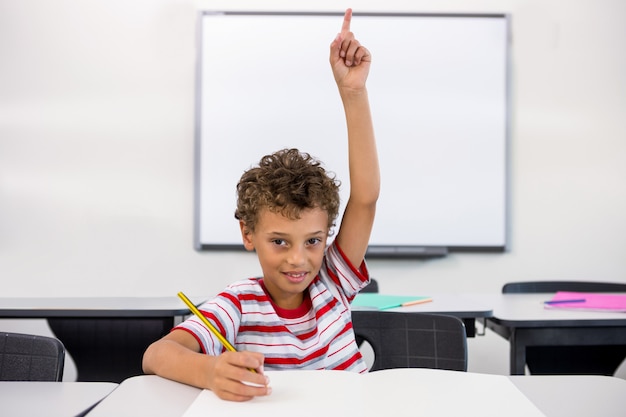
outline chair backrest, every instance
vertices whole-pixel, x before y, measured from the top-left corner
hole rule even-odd
[[[359,291],[362,293],[378,293],[379,291],[378,283],[375,278],[371,278],[369,284]]]
[[[367,310],[354,310],[352,314],[353,329],[356,337],[369,343],[374,353],[374,361],[370,371],[394,368],[430,368],[463,371],[467,371],[467,344],[465,327],[463,321],[457,317],[444,315],[408,312],[391,312]]]
[[[0,332],[0,380],[5,381],[62,381],[65,355],[65,348],[61,341],[53,337],[4,332]]]
[[[505,284],[502,289],[502,293],[546,293],[560,291],[587,292],[626,292],[626,283],[597,282],[589,281],[524,281],[520,282],[513,282]]]

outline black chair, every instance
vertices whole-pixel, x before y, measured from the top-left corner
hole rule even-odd
[[[371,278],[369,284],[363,288],[360,292],[363,293],[378,293],[379,291],[378,283],[375,278]]]
[[[626,345],[575,346],[530,346],[526,348],[526,365],[530,373],[536,375],[569,374],[607,375],[611,377],[626,357]],[[616,292],[626,292],[626,283],[582,281],[522,281],[506,283],[502,289],[502,293],[551,293],[559,291],[607,293]]]
[[[369,370],[372,371],[394,368],[430,368],[463,371],[467,371],[467,345],[465,327],[463,321],[456,317],[436,314],[401,312],[388,312],[376,310],[354,310],[352,314],[352,320],[355,336],[370,344],[374,353],[374,361]]]
[[[65,348],[61,341],[53,337],[4,332],[0,332],[0,381],[62,381],[65,355]]]
[[[362,289],[361,289],[360,293],[377,293],[379,292],[379,288],[378,283],[375,278],[370,278],[370,283]],[[361,347],[363,342],[362,338],[358,336],[355,337],[357,344],[357,346]]]

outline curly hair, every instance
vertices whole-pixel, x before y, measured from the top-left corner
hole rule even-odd
[[[335,224],[339,209],[340,202],[339,191],[340,183],[336,178],[334,173],[327,172],[322,166],[321,162],[307,153],[301,152],[297,149],[282,149],[272,154],[262,157],[258,165],[244,172],[237,185],[237,207],[235,213],[235,218],[244,222],[249,231],[254,231],[258,221],[258,216],[262,209],[267,209],[275,213],[279,213],[290,219],[298,219],[303,210],[315,208],[319,208],[328,212],[328,226],[329,232]]]

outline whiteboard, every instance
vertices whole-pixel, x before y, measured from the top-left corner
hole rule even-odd
[[[509,15],[482,15],[353,13],[351,29],[373,57],[368,86],[379,155],[382,185],[368,256],[405,256],[442,255],[450,251],[505,251],[507,243],[507,212],[510,58]],[[286,147],[295,147],[320,159],[342,181],[341,196],[344,205],[349,192],[346,127],[343,110],[328,59],[330,44],[340,29],[344,13],[254,12],[202,11],[199,16],[196,104],[195,245],[196,250],[243,250],[238,223],[234,217],[237,183],[243,172],[260,161],[262,156]]]

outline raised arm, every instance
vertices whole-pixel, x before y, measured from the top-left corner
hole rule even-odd
[[[370,52],[358,42],[350,29],[352,10],[348,9],[345,14],[341,31],[330,46],[330,62],[344,108],[347,126],[350,182],[350,194],[336,239],[339,245],[353,265],[358,266],[362,263],[368,244],[374,220],[377,201],[380,189],[380,174],[373,125],[366,84],[371,62]]]

